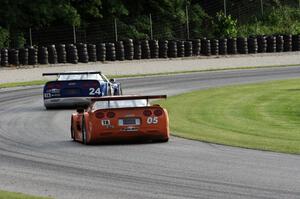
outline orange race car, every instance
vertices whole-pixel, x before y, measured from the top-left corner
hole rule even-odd
[[[169,139],[169,120],[167,110],[157,105],[150,105],[149,100],[151,99],[166,98],[166,95],[151,95],[147,96],[107,96],[95,98],[91,98],[91,103],[86,109],[82,108],[78,108],[76,113],[73,113],[71,117],[71,136],[73,140],[81,142],[85,144],[91,144],[100,142],[123,141],[127,141],[139,139],[148,140],[158,142],[167,142]]]

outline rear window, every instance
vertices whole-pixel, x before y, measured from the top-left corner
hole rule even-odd
[[[98,109],[115,108],[123,108],[138,107],[142,107],[149,106],[146,99],[140,99],[136,100],[120,100],[102,101],[96,101],[94,104],[93,108],[97,110]]]
[[[75,75],[71,74],[73,75],[61,75],[58,77],[58,81],[75,80],[98,80],[103,81],[102,76],[101,78],[100,74],[73,74]]]

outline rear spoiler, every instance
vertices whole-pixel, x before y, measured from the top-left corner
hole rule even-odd
[[[91,100],[92,102],[97,101],[104,101],[121,100],[128,100],[143,99],[147,99],[147,101],[150,99],[166,99],[167,97],[167,95],[144,95],[146,96],[138,95],[130,95],[128,96],[107,96],[91,98]]]
[[[101,76],[101,72],[99,71],[89,71],[91,72],[87,71],[84,71],[80,72],[69,72],[53,73],[43,73],[42,76],[52,76],[67,75],[75,75],[79,74],[77,75],[82,74],[100,74]]]

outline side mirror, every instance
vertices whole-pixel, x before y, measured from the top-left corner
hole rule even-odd
[[[84,108],[81,107],[76,109],[77,113],[81,113],[80,114],[84,113]]]
[[[109,80],[112,84],[113,83],[115,82],[115,79],[113,78]]]

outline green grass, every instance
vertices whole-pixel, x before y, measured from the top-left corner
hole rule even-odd
[[[49,199],[51,198],[42,197],[32,196],[19,193],[8,192],[4,191],[0,191],[0,199]]]
[[[20,82],[5,83],[1,83],[0,86],[0,88],[9,88],[13,87],[26,86],[41,85],[46,83],[44,82],[48,82],[45,80],[36,80],[36,81]]]
[[[180,71],[170,72],[154,73],[142,74],[122,75],[118,75],[106,76],[110,79],[111,78],[121,78],[140,77],[152,76],[165,75],[171,75],[182,74],[200,72],[220,71],[231,70],[236,70],[249,69],[266,68],[285,67],[295,66],[299,66],[299,64],[292,64],[290,65],[281,65],[261,66],[248,66],[238,67],[228,68],[212,69],[194,70]],[[48,80],[37,80],[33,81],[20,82],[4,83],[0,83],[0,89],[3,88],[9,88],[13,87],[26,86],[41,85],[45,84]]]
[[[300,79],[293,80],[277,81],[266,83],[254,84],[238,86],[231,86],[220,88],[198,91],[172,97],[165,101],[160,101],[161,104],[168,109],[170,117],[170,125],[173,135],[181,137],[214,143],[240,147],[280,152],[296,154],[300,154]]]

